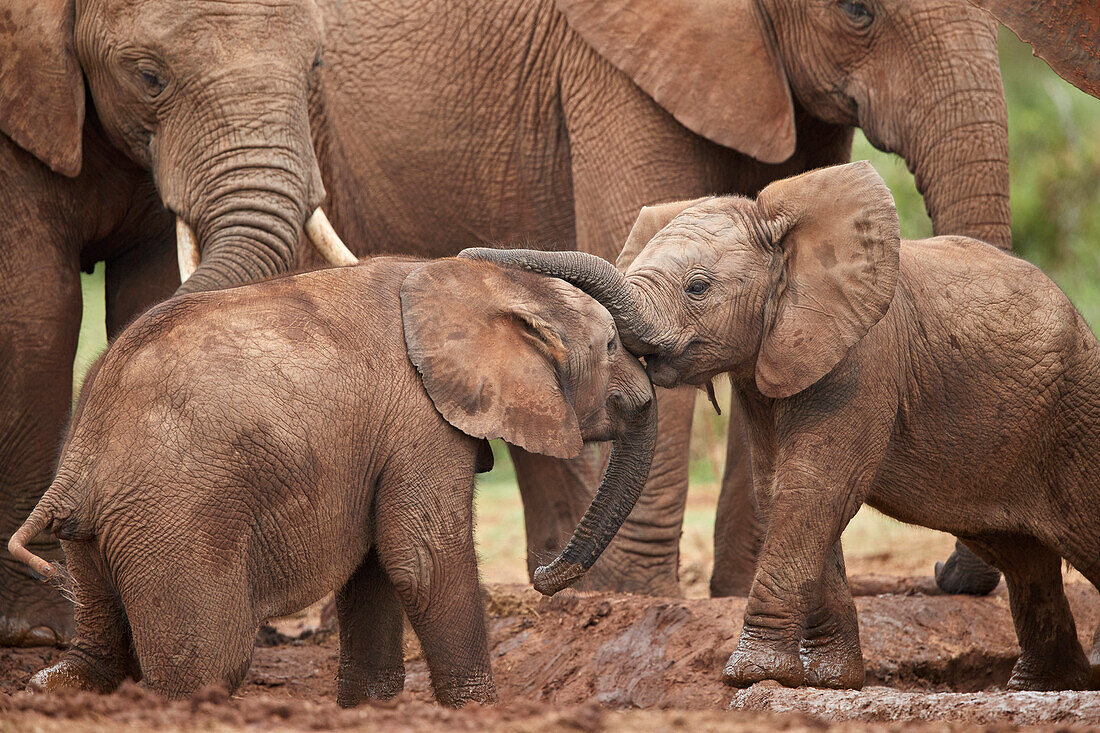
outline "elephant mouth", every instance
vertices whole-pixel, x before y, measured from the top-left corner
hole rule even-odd
[[[644,357],[647,375],[653,384],[659,387],[670,389],[677,387],[686,382],[681,373],[667,357],[656,355],[649,355]]]

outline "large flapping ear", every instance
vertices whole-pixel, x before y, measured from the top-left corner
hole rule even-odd
[[[970,0],[971,3],[988,11],[1021,39],[1033,46],[1035,55],[1045,60],[1060,76],[1092,96],[1100,98],[1100,5],[1094,0],[1063,0],[1057,3],[1044,0]]]
[[[58,173],[72,177],[79,173],[81,165],[85,94],[82,74],[73,50],[74,0],[8,0],[0,12],[0,131]]]
[[[616,261],[616,267],[621,272],[625,272],[641,251],[656,234],[671,222],[678,214],[695,205],[708,199],[705,197],[692,200],[680,201],[643,207],[640,212],[628,236],[625,244]]]
[[[578,419],[560,381],[568,355],[555,326],[536,314],[537,303],[546,298],[546,292],[536,291],[537,275],[473,260],[446,259],[432,262],[411,272],[400,287],[405,338],[409,357],[421,375],[426,390],[440,414],[455,427],[472,436],[486,439],[501,438],[526,450],[559,458],[574,458],[583,448]]]
[[[887,186],[868,161],[820,169],[768,185],[760,194],[756,203],[765,224],[778,238],[776,256],[785,259],[768,307],[773,319],[767,323],[756,366],[756,384],[763,394],[780,399],[800,392],[824,377],[888,310],[896,288],[899,266],[900,232],[896,207]]]
[[[768,163],[778,163],[788,159],[795,149],[795,129],[792,99],[786,76],[754,0],[556,0],[571,26],[601,55],[622,71],[681,123],[699,135]]]

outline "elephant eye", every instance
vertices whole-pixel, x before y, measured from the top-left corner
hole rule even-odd
[[[704,279],[696,278],[689,282],[685,290],[689,295],[696,296],[701,296],[709,289],[710,283]]]
[[[319,69],[323,66],[323,59],[322,52],[319,48],[313,62],[311,69],[315,71]]]
[[[868,26],[873,19],[874,16],[866,4],[857,0],[843,0],[840,4],[842,9],[857,27],[864,28]]]
[[[157,97],[164,89],[167,85],[166,80],[159,74],[155,71],[150,69],[141,69],[139,73],[143,84],[150,97]]]
[[[618,345],[615,337],[613,336],[608,340],[607,347],[607,352],[610,357],[615,354],[617,350]]]

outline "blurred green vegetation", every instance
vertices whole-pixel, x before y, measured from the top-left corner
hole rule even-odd
[[[1100,328],[1100,102],[1059,78],[1043,61],[1033,56],[1030,47],[1002,26],[998,43],[1008,109],[1013,244],[1018,253],[1044,270],[1069,296],[1095,332]],[[869,159],[893,190],[901,221],[904,238],[931,237],[931,224],[912,178],[900,158],[876,151],[858,131],[852,159]]]

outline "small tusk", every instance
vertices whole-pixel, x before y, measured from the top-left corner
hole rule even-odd
[[[705,392],[710,402],[718,415],[722,414],[720,407],[716,398],[713,383],[713,379],[707,381],[705,385],[699,385],[697,388]]]
[[[317,208],[305,224],[305,232],[315,247],[330,264],[338,266],[356,265],[359,259],[350,251],[337,234],[321,208]]]
[[[187,281],[197,268],[200,262],[200,253],[196,236],[190,226],[182,218],[177,217],[176,227],[178,260],[181,283]]]

